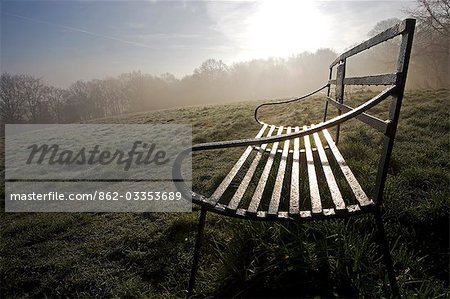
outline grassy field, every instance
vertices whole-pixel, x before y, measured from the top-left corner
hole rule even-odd
[[[169,298],[184,297],[191,261],[198,213],[175,214],[129,213],[62,214],[0,213],[1,297],[132,297]],[[208,214],[202,257],[196,290],[199,296],[230,297],[350,297],[380,298],[388,295],[387,278],[380,251],[375,242],[375,225],[371,216],[302,224],[292,223],[276,224],[244,221]],[[406,298],[448,298],[449,291],[449,90],[433,91],[410,91],[405,98],[386,188],[384,216],[400,287]],[[188,123],[193,125],[193,143],[255,136],[259,127],[253,120],[253,110],[259,102],[244,102],[229,105],[196,107],[133,114],[97,121],[103,123]],[[370,191],[379,156],[382,137],[358,121],[351,121],[343,126],[340,148],[365,189]],[[212,151],[193,155],[194,190],[210,195],[241,153],[242,149]],[[303,124],[320,121],[324,102],[314,99],[305,104],[291,104],[274,113],[268,110],[262,111],[262,117],[273,123]],[[374,93],[353,92],[347,102],[356,105]],[[384,115],[386,105],[375,109],[374,114]]]

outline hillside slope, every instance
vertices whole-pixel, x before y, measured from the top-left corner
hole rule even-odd
[[[0,222],[0,272],[2,297],[114,297],[172,298],[185,296],[197,221],[197,213],[177,214],[128,213],[66,214],[1,213]],[[223,297],[312,297],[383,297],[388,289],[380,252],[376,247],[373,218],[365,216],[349,220],[299,224],[294,223],[282,224],[257,223],[208,215],[205,240],[197,290],[201,294]],[[385,221],[401,289],[409,298],[443,298],[448,296],[449,188],[449,90],[408,92],[405,98],[385,194]],[[197,143],[255,136],[259,126],[253,121],[253,110],[258,102],[247,102],[238,104],[184,108],[124,115],[96,121],[103,123],[187,123],[193,125],[193,142]],[[357,120],[343,126],[342,150],[364,187],[369,188],[374,177],[382,137]],[[209,196],[239,156],[243,149],[232,149],[195,154],[193,162],[194,189]],[[321,121],[324,102],[314,99],[305,104],[292,104],[277,111],[265,110],[261,116],[269,122],[299,124]],[[348,103],[355,105],[370,97],[371,93],[352,93]],[[380,116],[385,114],[382,106],[372,112]]]

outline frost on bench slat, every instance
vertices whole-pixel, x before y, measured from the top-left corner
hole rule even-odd
[[[314,133],[313,135],[318,152],[327,183],[329,189],[331,194],[332,199],[335,205],[336,210],[345,210],[345,204],[338,186],[337,184],[331,168],[324,149],[323,147],[318,133]]]
[[[316,174],[313,157],[310,141],[309,135],[304,136],[306,156],[308,176],[311,202],[312,212],[314,214],[322,213],[322,209],[319,189]],[[307,129],[307,126],[304,126],[303,129]]]
[[[262,173],[257,186],[250,203],[248,210],[249,213],[256,213],[263,194],[263,192],[269,176],[274,160],[278,148],[279,142],[274,142],[264,169]],[[279,127],[277,135],[281,135],[283,131],[283,127]]]
[[[252,146],[248,146],[242,155],[233,167],[228,174],[215,191],[209,199],[208,202],[213,205],[217,204],[223,194],[230,184],[233,179],[241,168],[250,154],[252,150]],[[257,135],[256,138],[260,138],[263,134],[267,127],[266,123],[261,129]]]
[[[325,129],[323,133],[332,152],[344,175],[356,198],[362,208],[364,206],[372,205],[373,201],[369,199],[363,190],[347,164],[344,159],[340,152],[336,146],[329,132]]]
[[[294,142],[293,161],[291,173],[291,180],[290,199],[289,214],[298,214],[299,212],[299,171],[300,149],[300,139],[295,137]],[[295,132],[299,132],[299,127],[295,127]]]
[[[290,140],[285,140],[281,158],[278,170],[273,191],[272,196],[269,207],[268,212],[269,215],[277,215],[281,196],[284,178],[285,174],[288,155],[289,152]],[[287,134],[291,134],[291,127],[287,127]]]
[[[262,144],[259,151],[257,152],[253,160],[253,161],[239,186],[229,203],[227,208],[233,210],[237,209],[238,206],[250,183],[256,170],[263,153],[267,146],[267,144]],[[271,126],[267,135],[267,137],[270,137],[275,129],[275,126]]]

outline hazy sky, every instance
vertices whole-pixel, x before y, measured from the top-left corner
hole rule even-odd
[[[403,9],[416,5],[411,1],[277,1],[56,1],[1,1],[1,12],[1,72],[26,73],[41,77],[51,84],[64,87],[75,81],[112,76],[135,70],[157,75],[168,72],[180,77],[189,74],[204,61],[209,58],[221,59],[227,64],[257,58],[284,57],[305,51],[314,51],[319,48],[328,47],[340,52],[352,45],[367,38],[367,34],[378,21],[394,17],[405,18]]]

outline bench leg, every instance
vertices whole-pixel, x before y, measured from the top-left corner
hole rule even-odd
[[[198,264],[200,255],[200,251],[201,241],[203,233],[206,217],[206,209],[202,207],[200,213],[198,228],[195,244],[194,250],[194,254],[192,264],[189,282],[187,296],[188,299],[193,293],[194,288],[195,284],[195,280],[198,267]]]
[[[400,294],[396,278],[392,260],[390,253],[389,245],[382,220],[380,210],[375,211],[375,217],[379,235],[380,246],[381,246],[383,253],[385,265],[387,270],[392,294],[395,297],[400,297]]]

